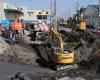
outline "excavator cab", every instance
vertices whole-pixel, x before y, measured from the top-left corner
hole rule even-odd
[[[86,28],[86,23],[84,21],[80,21],[79,28],[81,30],[85,30]]]
[[[70,24],[74,24],[72,26],[73,29],[78,30],[86,30],[86,23],[83,21],[74,21]]]

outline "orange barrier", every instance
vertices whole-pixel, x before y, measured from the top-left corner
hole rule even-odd
[[[14,22],[12,23],[10,23],[10,29],[17,30],[21,30],[22,28],[22,23]]]

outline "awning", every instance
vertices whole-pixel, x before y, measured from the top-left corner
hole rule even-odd
[[[5,12],[11,12],[20,13],[24,13],[21,11],[19,11],[15,9],[4,9]]]

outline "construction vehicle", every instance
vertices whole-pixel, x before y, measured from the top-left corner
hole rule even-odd
[[[81,20],[68,20],[68,24],[67,25],[73,30],[77,30],[75,31],[82,30],[80,31],[85,30],[86,30],[86,25],[85,21]]]
[[[62,37],[61,36],[58,32],[56,28],[57,27],[51,26],[49,34],[49,39],[51,43],[50,42],[51,46],[52,50],[53,50],[53,54],[55,59],[54,60],[55,63],[62,64],[73,63],[74,61],[74,52],[69,50],[67,50],[65,51],[64,47],[64,43]],[[52,40],[55,40],[56,43],[53,44],[52,43],[51,41],[55,42]],[[55,44],[55,47],[54,45]]]
[[[56,27],[53,25],[51,25],[50,28],[51,29],[47,32],[38,32],[37,35],[36,41],[33,41],[33,44],[36,44],[42,46],[43,45],[44,46],[45,45],[47,47],[44,47],[47,53],[47,55],[49,59],[50,62],[53,63],[54,66],[52,67],[55,67],[56,70],[64,69],[69,67],[70,66],[74,68],[78,67],[76,66],[78,65],[74,64],[74,50],[72,50],[72,51],[66,48],[65,50],[64,43],[64,42],[61,35],[58,31]],[[39,38],[45,38],[43,40]],[[47,34],[44,36],[43,35],[43,34]],[[40,37],[41,34],[42,37]],[[44,37],[46,37],[47,35],[47,38]],[[46,54],[45,52],[44,54]]]
[[[51,56],[50,56],[52,61],[57,64],[62,64],[62,65],[66,64],[70,64],[74,63],[74,51],[70,51],[70,50],[64,48],[64,44],[63,40],[61,36],[57,30],[56,27],[52,26],[51,26],[49,34],[49,37],[50,43],[49,43],[52,49],[52,53],[49,55],[53,55]]]
[[[75,23],[75,27],[73,27],[73,29],[78,30],[86,30],[86,25],[84,21],[78,21],[76,22]]]

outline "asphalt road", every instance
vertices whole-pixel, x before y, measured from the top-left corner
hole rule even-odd
[[[46,68],[43,68],[35,66],[33,67],[34,66],[24,65],[13,64],[5,63],[0,63],[0,80],[10,80],[10,77],[15,75],[17,72],[21,72],[26,75],[28,74],[32,74],[31,75],[33,79],[34,80],[37,78],[39,78],[39,77],[48,75],[54,73],[55,71],[50,70]]]
[[[31,79],[32,80],[42,80],[39,78],[43,77],[41,78],[47,77],[51,75],[56,73],[56,72],[47,68],[44,68],[36,66],[22,65],[14,64],[4,63],[0,63],[0,80],[11,80],[10,77],[14,76],[17,72],[21,72],[25,75],[29,75]],[[76,75],[70,74],[72,75],[69,74],[65,77],[58,79],[56,79],[56,80],[100,80],[100,78],[97,77],[99,76],[94,76],[96,77],[92,76],[86,75],[88,72],[85,74],[80,75]],[[41,79],[44,80],[49,80],[47,79]],[[49,79],[50,80],[55,80],[55,79]]]

